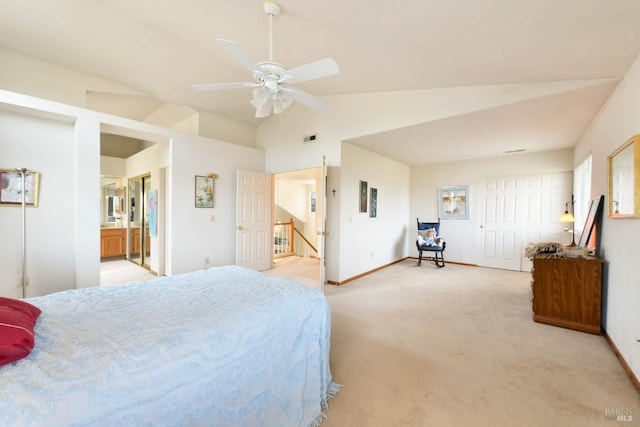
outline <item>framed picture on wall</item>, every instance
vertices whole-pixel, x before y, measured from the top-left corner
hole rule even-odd
[[[359,212],[362,213],[366,213],[367,211],[368,197],[368,183],[365,181],[360,180],[359,185]]]
[[[370,211],[369,215],[372,219],[377,217],[377,188],[371,188],[370,191]]]
[[[157,237],[157,200],[158,190],[153,190],[148,193],[148,200],[149,214],[148,218],[149,226],[149,233],[150,237]]]
[[[439,198],[438,202],[439,208],[439,217],[442,219],[469,219],[469,207],[468,186],[464,185],[462,186],[455,186],[439,187]]]
[[[311,192],[310,195],[310,211],[311,213],[315,213],[317,208],[317,199],[316,192]]]
[[[7,206],[21,206],[23,195],[22,183],[23,179],[21,171],[14,169],[0,169],[0,205]],[[40,173],[32,171],[25,171],[24,182],[24,197],[26,206],[37,207],[39,200],[39,195]]]
[[[213,187],[214,178],[209,176],[195,176],[195,208],[213,208],[213,202],[214,198]]]

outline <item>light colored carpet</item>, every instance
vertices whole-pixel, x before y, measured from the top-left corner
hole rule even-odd
[[[320,289],[320,267],[318,258],[301,257],[293,255],[274,259],[273,267],[269,270],[263,271],[264,274],[282,277],[302,283],[313,288]]]
[[[439,270],[428,261],[418,268],[414,259],[405,261],[341,286],[325,286],[325,292],[332,308],[331,366],[334,380],[345,386],[329,404],[323,426],[331,427],[452,426],[589,426],[640,425],[640,397],[603,337],[536,323],[531,320],[531,274],[450,264]],[[276,261],[275,267],[265,273],[288,278],[318,288],[318,261],[299,257],[288,257]],[[152,273],[127,261],[102,262],[101,284],[111,284],[156,278]],[[608,414],[617,410],[632,415],[632,422],[618,422]]]
[[[122,284],[137,281],[143,281],[155,279],[157,276],[149,271],[149,270],[127,260],[116,259],[101,262],[100,267],[100,286],[105,285]]]
[[[329,404],[323,426],[365,427],[380,426],[592,426],[620,425],[606,412],[616,409],[631,410],[633,421],[621,425],[640,425],[640,396],[603,337],[536,323],[532,321],[530,274],[525,273],[449,264],[441,270],[428,261],[418,268],[414,259],[405,261],[341,286],[326,286],[325,291],[332,308],[331,366],[334,380],[345,386]]]

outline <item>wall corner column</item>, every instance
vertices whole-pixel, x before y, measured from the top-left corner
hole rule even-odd
[[[99,286],[100,282],[100,129],[100,122],[96,118],[87,116],[78,116],[75,125],[75,199],[74,220],[76,225],[75,230],[75,288]]]

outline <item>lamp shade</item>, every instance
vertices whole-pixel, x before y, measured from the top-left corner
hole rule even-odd
[[[565,211],[561,216],[559,220],[561,222],[571,222],[571,223],[575,222],[575,219],[573,215],[567,211]]]

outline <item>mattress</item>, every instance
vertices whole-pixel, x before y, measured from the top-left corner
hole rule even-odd
[[[226,266],[144,282],[70,290],[25,300],[43,310],[35,326],[35,347],[28,357],[0,368],[0,425],[5,426],[277,426],[317,426],[323,419],[322,410],[340,386],[332,381],[329,363],[331,317],[328,302],[321,292],[298,283],[235,266]]]

